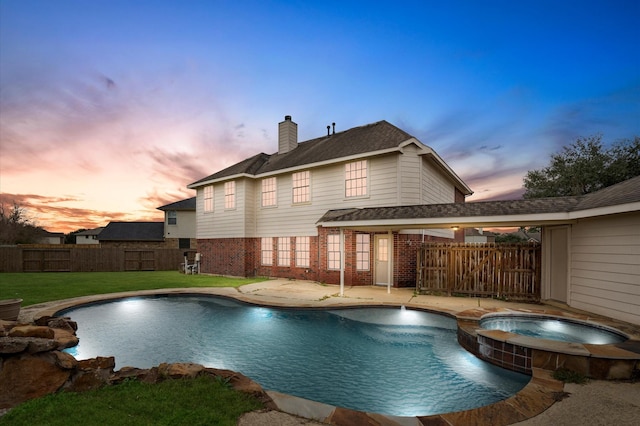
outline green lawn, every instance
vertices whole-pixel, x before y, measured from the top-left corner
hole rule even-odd
[[[29,273],[0,273],[0,300],[4,299],[23,298],[22,306],[26,306],[39,303],[87,295],[102,294],[126,291],[170,288],[195,287],[237,287],[245,284],[264,281],[264,278],[249,278],[245,279],[203,275],[187,275],[174,271],[155,271],[151,272],[85,272]]]
[[[104,426],[111,425],[236,425],[239,417],[244,413],[262,408],[262,404],[251,396],[232,390],[222,381],[205,376],[193,379],[168,380],[158,384],[148,384],[136,381],[130,381],[96,390],[81,393],[61,392],[23,403],[0,418],[0,425],[24,426],[41,425],[100,425]]]

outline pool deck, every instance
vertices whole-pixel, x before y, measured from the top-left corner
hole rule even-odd
[[[83,297],[29,306],[22,309],[19,321],[27,322],[72,306],[123,297],[163,294],[205,294],[231,297],[245,302],[274,307],[305,307],[309,308],[367,306],[402,306],[444,313],[465,321],[473,321],[488,313],[505,312],[520,312],[561,316],[605,325],[624,332],[632,339],[623,349],[608,346],[566,344],[559,342],[541,341],[542,349],[550,342],[551,349],[566,353],[585,353],[597,357],[610,356],[620,359],[640,359],[640,326],[634,325],[557,305],[517,303],[490,299],[420,295],[415,295],[412,288],[390,289],[370,286],[345,287],[341,296],[339,286],[322,284],[315,282],[277,279],[246,285],[236,288],[186,288],[131,292]],[[353,411],[274,392],[266,391],[282,413],[252,413],[238,423],[245,426],[277,424],[301,425],[329,423],[339,425],[377,424],[382,425],[456,425],[479,424],[503,425],[514,424],[585,424],[573,403],[571,396],[563,400],[563,392],[573,392],[581,395],[580,403],[585,404],[584,408],[602,406],[600,413],[590,409],[588,419],[593,424],[632,424],[626,421],[640,418],[640,383],[627,383],[594,381],[583,386],[566,385],[552,378],[549,369],[532,367],[532,380],[524,389],[509,399],[487,406],[465,411],[420,417],[399,417]],[[615,399],[615,404],[601,404],[606,395],[598,390],[606,386],[608,394],[615,394],[618,385],[621,397]],[[559,409],[566,404],[567,410]]]

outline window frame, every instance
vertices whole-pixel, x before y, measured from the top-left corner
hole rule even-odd
[[[291,237],[278,237],[277,244],[277,265],[284,267],[291,267]]]
[[[273,266],[273,237],[261,237],[261,265],[266,266]]]
[[[365,160],[359,160],[345,164],[344,185],[344,195],[346,199],[365,198],[369,196],[369,183],[368,160],[364,159]]]
[[[261,182],[261,207],[265,208],[277,206],[277,181],[276,177],[271,177],[267,178],[263,178]],[[267,205],[266,202],[271,202]]]
[[[177,225],[177,211],[175,210],[171,210],[167,211],[167,225]]]
[[[371,234],[359,233],[356,236],[356,271],[370,271],[371,265],[370,266],[371,250]],[[366,245],[366,251],[364,250]]]
[[[310,237],[306,236],[302,236],[298,237],[295,237],[295,263],[296,267],[306,268],[310,267]]]
[[[213,185],[208,185],[203,188],[203,211],[206,213],[210,213],[214,211],[214,189]]]
[[[327,234],[327,270],[340,270],[341,266],[340,236],[339,234]]]
[[[311,175],[309,170],[305,170],[307,171],[303,171],[292,173],[291,177],[292,181],[292,204],[300,204],[309,203],[311,200],[311,187],[310,189],[311,181]]]
[[[236,208],[236,188],[235,181],[229,181],[224,183],[224,206],[225,210],[232,210]]]

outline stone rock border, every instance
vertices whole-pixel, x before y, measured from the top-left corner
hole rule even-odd
[[[206,376],[222,380],[236,390],[250,395],[258,399],[269,409],[276,409],[275,405],[260,385],[243,375],[234,371],[209,368],[194,363],[163,363],[156,367],[145,369],[126,367],[114,372],[115,357],[100,357],[84,360],[77,360],[71,355],[61,350],[77,345],[78,339],[75,334],[78,325],[68,318],[42,317],[37,320],[35,324],[19,324],[14,321],[0,321],[0,412],[5,411],[23,402],[62,390],[66,391],[81,392],[121,383],[125,380],[134,379],[149,383],[158,383],[165,380]]]

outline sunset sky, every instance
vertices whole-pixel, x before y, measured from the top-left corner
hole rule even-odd
[[[0,201],[5,205],[20,204],[36,224],[56,233],[105,226],[109,221],[163,220],[159,206],[195,195],[186,185],[256,153],[277,151],[277,123],[290,114],[298,125],[300,142],[324,135],[328,124],[335,122],[337,131],[386,119],[435,149],[476,193],[466,200],[520,198],[525,172],[546,166],[550,155],[579,137],[601,133],[606,144],[640,134],[640,0],[560,1],[200,1],[0,0]]]

